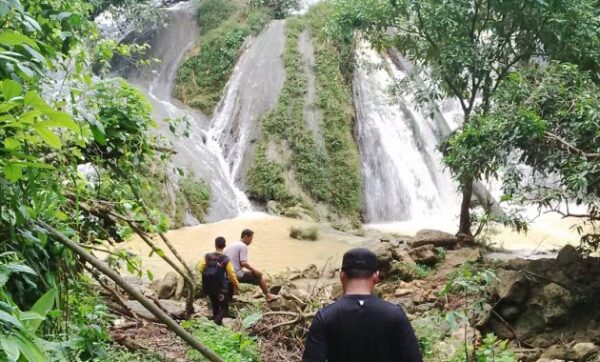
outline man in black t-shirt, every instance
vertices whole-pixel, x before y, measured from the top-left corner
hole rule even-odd
[[[379,280],[379,273],[377,269],[377,260],[375,254],[365,248],[354,248],[343,255],[342,270],[340,277],[345,295],[334,303],[321,309],[316,315],[310,327],[302,362],[388,362],[423,362],[415,334],[406,315],[400,307],[371,295],[375,285]]]

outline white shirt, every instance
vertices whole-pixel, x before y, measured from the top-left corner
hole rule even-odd
[[[236,241],[229,246],[225,249],[224,253],[228,256],[232,263],[237,277],[240,278],[244,275],[244,272],[240,262],[248,260],[248,248],[246,244],[241,241]]]

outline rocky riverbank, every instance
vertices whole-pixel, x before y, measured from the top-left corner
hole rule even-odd
[[[422,230],[413,237],[384,238],[370,247],[377,254],[383,279],[376,289],[376,293],[405,309],[415,327],[426,361],[463,361],[468,357],[483,361],[597,361],[600,342],[600,262],[597,258],[581,256],[572,246],[563,247],[557,258],[533,260],[516,259],[499,261],[486,258],[486,252],[474,246],[462,246],[453,235],[431,230]],[[271,277],[272,290],[280,295],[282,299],[267,305],[255,287],[244,288],[241,295],[235,297],[227,327],[256,337],[260,343],[263,361],[291,361],[300,359],[304,337],[313,315],[321,307],[341,295],[338,269],[333,265],[320,266],[312,265],[302,270],[294,270]],[[168,273],[164,278],[151,284],[141,283],[138,287],[175,317],[183,316],[184,302],[177,300],[184,294],[182,282]],[[143,334],[134,331],[142,326],[125,323],[114,327],[115,340],[158,348],[165,338],[172,339],[170,359],[187,360],[181,345],[167,330],[151,334],[146,326]],[[152,318],[137,302],[125,301],[126,306],[143,320]],[[209,314],[206,302],[198,298],[195,319]],[[495,355],[499,359],[483,359],[485,354]]]

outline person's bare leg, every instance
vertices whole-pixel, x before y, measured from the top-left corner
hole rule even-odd
[[[267,286],[265,278],[261,275],[260,279],[259,280],[259,285],[268,303],[269,302],[270,302],[279,298],[279,297],[275,295],[270,293]]]

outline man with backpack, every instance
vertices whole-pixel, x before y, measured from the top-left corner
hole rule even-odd
[[[210,300],[213,313],[212,320],[218,325],[222,325],[222,321],[228,309],[230,300],[229,283],[233,285],[234,291],[237,291],[239,283],[235,273],[233,265],[229,258],[223,252],[226,245],[226,239],[220,236],[215,239],[215,252],[207,253],[204,258],[200,263],[199,270],[202,275],[202,285],[204,293],[208,295]]]

